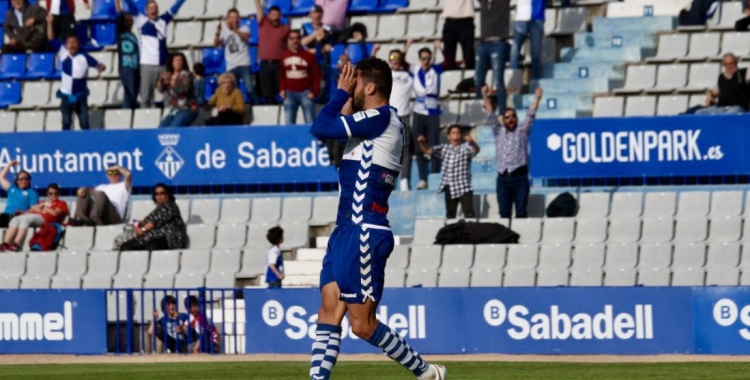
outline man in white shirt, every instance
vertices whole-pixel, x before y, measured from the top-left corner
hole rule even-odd
[[[107,169],[107,178],[109,183],[100,185],[93,189],[84,187],[78,189],[76,209],[70,224],[72,226],[79,226],[83,225],[87,226],[119,224],[124,222],[129,202],[130,194],[132,190],[132,172],[120,166],[114,166]]]
[[[214,42],[215,47],[224,46],[225,51],[226,71],[234,74],[237,81],[234,86],[239,86],[239,79],[242,79],[253,104],[259,104],[258,98],[254,91],[254,83],[251,62],[249,52],[249,40],[251,32],[247,25],[240,25],[240,13],[236,8],[232,8],[227,13],[225,23],[220,22],[217,26]]]

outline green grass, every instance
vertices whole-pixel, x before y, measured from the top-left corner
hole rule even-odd
[[[541,380],[686,380],[750,379],[750,363],[599,364],[553,363],[464,362],[447,363],[450,380],[501,380],[508,379]],[[149,364],[46,365],[8,365],[0,367],[0,379],[29,380],[173,380],[244,380],[252,379],[275,380],[307,380],[308,364],[298,362],[284,362],[266,363],[244,362],[240,363],[185,363]],[[415,379],[410,373],[393,363],[383,362],[341,362],[335,368],[333,380],[402,380]]]

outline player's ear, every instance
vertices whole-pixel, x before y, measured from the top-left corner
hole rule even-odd
[[[377,88],[374,83],[367,83],[365,87],[365,91],[366,95],[371,96],[375,95],[376,91],[377,93]]]

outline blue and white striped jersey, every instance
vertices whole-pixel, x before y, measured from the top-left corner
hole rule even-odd
[[[167,42],[167,27],[186,0],[177,0],[171,8],[165,13],[155,20],[151,20],[144,14],[137,11],[133,11],[135,18],[135,24],[139,33],[140,57],[140,63],[146,65],[165,66],[168,57]],[[131,10],[135,10],[139,9],[133,0],[126,0]]]

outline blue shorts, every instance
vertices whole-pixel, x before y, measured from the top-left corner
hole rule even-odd
[[[363,303],[369,298],[376,303],[380,301],[383,293],[385,270],[386,262],[394,247],[394,241],[392,232],[387,230],[368,228],[356,225],[345,225],[336,227],[329,241],[320,277],[320,284],[321,288],[332,281],[337,283],[341,293],[341,300],[350,303]]]

